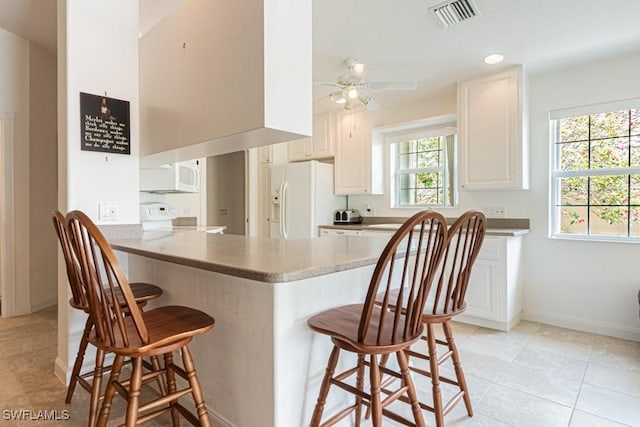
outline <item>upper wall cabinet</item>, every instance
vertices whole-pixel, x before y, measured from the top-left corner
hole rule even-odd
[[[461,188],[465,190],[529,189],[528,151],[524,83],[522,65],[506,71],[488,76],[459,83],[458,90],[458,101],[459,173]]]
[[[312,131],[312,63],[311,0],[265,0],[225,2],[199,0],[180,2],[173,11],[141,37],[139,45],[140,70],[139,74],[140,88],[140,155],[156,160],[174,159],[164,162],[222,154],[295,139],[310,135]]]
[[[371,123],[367,111],[347,111],[339,115],[337,122],[337,140],[335,158],[335,195],[382,194],[382,181],[381,168],[372,166],[382,159],[382,149],[378,144],[374,145],[372,140]]]
[[[288,145],[288,155],[289,161],[296,161],[325,158],[334,157],[335,125],[335,114],[325,114],[314,117],[313,122],[313,128],[312,137],[291,141]]]
[[[288,143],[280,143],[264,146],[258,147],[258,160],[260,164],[281,164],[287,162],[287,153]]]

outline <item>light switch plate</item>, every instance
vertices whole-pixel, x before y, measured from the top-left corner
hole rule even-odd
[[[503,206],[492,206],[490,207],[486,207],[483,209],[485,214],[488,218],[501,218],[505,217],[505,207]]]
[[[118,205],[110,203],[99,203],[99,220],[104,221],[114,221],[119,219],[119,209]]]

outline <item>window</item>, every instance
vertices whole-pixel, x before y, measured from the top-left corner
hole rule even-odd
[[[456,141],[455,130],[451,128],[434,131],[418,133],[388,139],[390,143],[392,163],[392,190],[394,207],[420,207],[424,206],[437,207],[453,206],[456,202],[455,183],[455,158]]]
[[[551,232],[552,236],[615,240],[640,240],[640,99],[625,101],[556,112],[551,112],[552,175]]]

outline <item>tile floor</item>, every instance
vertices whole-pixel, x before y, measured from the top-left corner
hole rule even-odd
[[[507,333],[458,323],[454,325],[454,333],[469,386],[475,413],[473,417],[467,417],[462,403],[444,418],[447,426],[508,426],[527,427],[566,426],[573,427],[640,426],[640,342],[628,341],[524,321]],[[85,426],[89,394],[77,389],[72,405],[64,405],[65,388],[53,374],[53,364],[56,354],[56,327],[57,313],[54,307],[29,316],[0,319],[0,425]],[[69,420],[51,421],[6,421],[7,411],[30,409],[32,417],[38,417],[38,411],[68,411]],[[417,377],[416,382],[422,396],[430,396],[430,383]],[[170,420],[160,418],[154,425],[170,425]],[[434,426],[433,418],[426,414],[428,425]]]

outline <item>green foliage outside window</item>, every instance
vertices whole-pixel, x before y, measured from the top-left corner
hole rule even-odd
[[[449,196],[452,190],[447,177],[447,140],[450,144],[454,143],[454,137],[434,136],[407,140],[396,143],[397,179],[397,203],[402,206],[420,205],[427,206],[436,206],[451,205]]]
[[[577,234],[623,236],[640,236],[640,174],[631,168],[640,168],[640,109],[618,111],[572,117],[556,120],[557,171],[569,173],[556,179],[559,191],[557,206],[561,214],[560,233]]]

